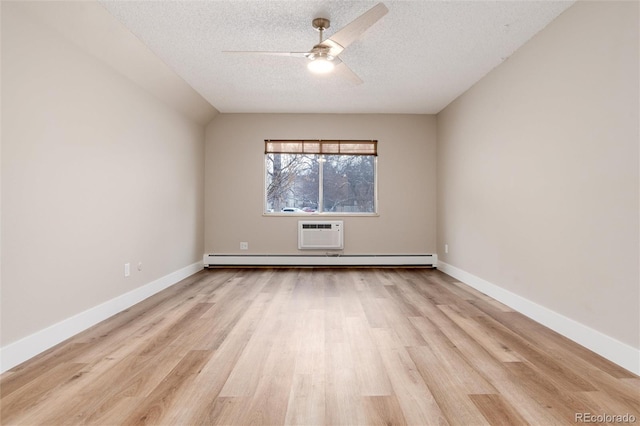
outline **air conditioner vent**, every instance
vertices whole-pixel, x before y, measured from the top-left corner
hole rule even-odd
[[[303,223],[302,226],[303,229],[332,229],[332,224],[330,223]]]

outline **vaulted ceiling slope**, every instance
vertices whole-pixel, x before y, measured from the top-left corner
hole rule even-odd
[[[325,32],[326,39],[378,3],[372,1],[122,1],[99,1],[106,9],[221,113],[437,113],[508,57],[571,5],[573,1],[426,1],[384,0],[389,11],[341,54],[340,58],[363,80],[363,84],[354,84],[334,73],[321,76],[308,72],[305,57],[230,54],[223,51],[309,51],[318,41],[318,33],[312,28],[311,21],[318,17],[328,18],[332,24]]]
[[[29,17],[37,23],[48,27],[80,49],[131,81],[161,101],[195,122],[205,126],[219,112],[169,66],[165,63],[96,1],[1,1],[2,10],[8,7],[19,13]]]

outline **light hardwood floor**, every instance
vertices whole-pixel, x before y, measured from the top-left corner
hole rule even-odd
[[[0,376],[1,424],[34,425],[91,424],[212,425],[217,424],[382,425],[575,424],[576,413],[632,415],[640,425],[640,378],[562,337],[438,271],[422,269],[207,269],[82,333]]]

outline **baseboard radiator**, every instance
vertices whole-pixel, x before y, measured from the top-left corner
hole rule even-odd
[[[304,267],[323,266],[328,267],[368,266],[420,267],[433,268],[437,267],[437,254],[401,254],[379,255],[347,255],[343,254],[311,255],[246,255],[224,254],[205,254],[204,259],[204,266],[208,268],[236,266],[261,266],[284,267]]]

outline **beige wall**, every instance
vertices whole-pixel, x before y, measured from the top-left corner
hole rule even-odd
[[[207,127],[206,143],[205,224],[205,252],[221,254],[239,253],[239,242],[249,242],[249,250],[242,253],[273,254],[291,254],[300,253],[297,248],[297,217],[263,217],[264,175],[264,139],[377,139],[379,143],[378,175],[379,217],[355,217],[339,216],[345,220],[345,254],[365,254],[430,253],[435,251],[435,117],[423,115],[316,115],[294,114],[219,114]]]
[[[639,288],[639,136],[638,2],[578,2],[516,53],[438,115],[438,252],[441,260],[635,347],[640,347]],[[444,253],[444,244],[449,245],[449,254]]]
[[[94,57],[81,50],[27,15],[15,4],[2,2],[2,282],[1,313],[3,346],[129,291],[201,260],[203,251],[204,127],[194,123]],[[131,262],[132,276],[124,279],[123,268],[125,262]],[[143,261],[143,269],[139,272],[135,266]]]

